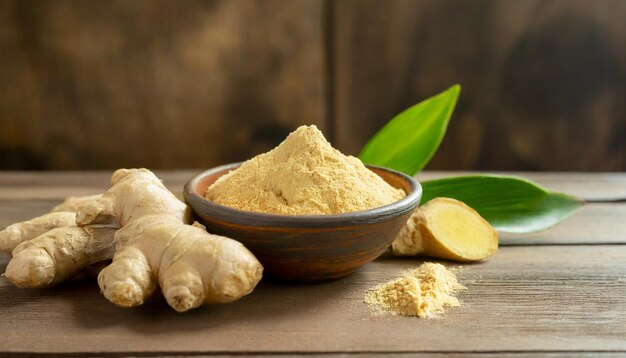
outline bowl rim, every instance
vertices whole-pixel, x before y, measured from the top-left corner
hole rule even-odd
[[[413,210],[418,206],[422,196],[422,186],[416,179],[408,175],[392,169],[380,166],[365,164],[367,167],[386,172],[401,178],[407,182],[411,190],[406,196],[399,200],[383,206],[370,209],[337,214],[292,215],[276,214],[241,210],[213,202],[198,194],[195,189],[200,181],[206,177],[220,171],[233,170],[245,162],[236,162],[215,167],[204,171],[192,177],[184,186],[183,195],[187,203],[199,217],[203,216],[196,211],[196,206],[200,206],[204,210],[210,211],[212,220],[227,222],[236,221],[238,225],[268,227],[304,227],[337,226],[342,226],[346,224],[355,224],[379,222]]]

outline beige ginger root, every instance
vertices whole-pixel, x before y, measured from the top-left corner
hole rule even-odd
[[[81,205],[99,197],[101,194],[93,195],[77,197],[67,197],[64,202],[54,207],[51,212],[32,219],[7,226],[4,230],[0,231],[0,251],[10,252],[19,244],[25,241],[31,240],[53,229],[63,227],[76,227],[76,213]]]
[[[52,212],[30,220],[11,225],[0,232],[0,251],[12,252],[12,257],[7,266],[5,276],[18,287],[30,287],[35,288],[44,287],[56,284],[72,277],[88,265],[112,258],[114,251],[113,241],[115,228],[105,227],[92,227],[78,228],[75,223],[76,213],[71,211],[77,210],[79,206],[91,200],[96,196],[69,198],[63,203],[54,208]]]
[[[184,225],[177,219],[171,216],[149,215],[135,220],[121,229],[116,236],[122,248],[115,256],[113,263],[102,271],[98,279],[99,284],[105,297],[114,303],[127,307],[139,305],[159,286],[169,305],[181,313],[206,303],[224,303],[233,301],[249,293],[260,279],[262,268],[253,255],[238,242],[224,237],[208,234],[203,227]]]
[[[72,212],[52,212],[29,220],[7,226],[4,230],[0,231],[0,251],[11,252],[17,246],[23,242],[33,239],[53,229],[64,227],[76,227],[75,220],[76,214]]]
[[[76,223],[80,226],[99,224],[116,224],[122,227],[134,219],[149,215],[165,215],[174,217],[182,222],[189,223],[191,216],[191,212],[187,205],[182,202],[171,193],[152,172],[147,169],[118,169],[113,174],[111,180],[112,187],[99,197],[82,205],[77,213]]]
[[[498,250],[498,236],[496,230],[473,209],[458,200],[447,198],[435,198],[417,209],[412,215],[392,244],[392,252],[397,255],[412,255],[423,254],[428,256],[465,262],[484,260],[493,255]]]
[[[102,195],[100,194],[94,194],[96,195],[78,196],[79,197],[72,196],[68,197],[60,204],[54,207],[50,212],[77,212],[82,205],[98,198]]]
[[[115,304],[126,307],[141,305],[159,285],[169,305],[180,313],[204,304],[233,301],[251,292],[261,278],[262,266],[244,246],[233,240],[207,233],[204,228],[186,224],[190,221],[188,208],[171,193],[151,171],[144,169],[120,169],[113,174],[111,188],[100,198],[83,207],[77,214],[77,224],[82,225],[97,223],[118,222],[122,228],[115,234],[117,250],[111,264],[100,272],[98,282],[105,297]]]
[[[110,259],[115,251],[113,243],[116,228],[98,227],[60,227],[51,230],[31,240],[25,241],[18,245],[12,252],[12,257],[6,269],[5,276],[18,287],[25,288],[36,288],[50,286],[64,281],[74,276],[87,266],[97,262]]]
[[[61,282],[71,277],[87,266],[112,257],[117,245],[117,252],[112,264],[99,274],[99,283],[106,298],[119,305],[134,306],[141,304],[159,285],[170,306],[179,311],[185,311],[205,303],[233,301],[252,291],[261,278],[262,266],[251,253],[236,241],[207,233],[203,227],[188,225],[190,218],[189,208],[164,187],[158,178],[146,169],[115,171],[112,178],[112,188],[102,195],[66,199],[64,203],[54,208],[54,212],[29,221],[15,224],[0,232],[0,247],[14,255],[6,268],[6,277],[19,287],[43,287]]]

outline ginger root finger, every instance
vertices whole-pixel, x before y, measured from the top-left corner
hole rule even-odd
[[[5,274],[8,280],[17,286],[23,288],[36,288],[50,286],[71,278],[88,265],[111,258],[114,252],[113,240],[116,229],[105,227],[99,228],[60,227],[51,230],[33,239],[19,244],[12,252],[13,257],[8,263]]]
[[[76,222],[79,226],[95,224],[113,224],[121,227],[134,219],[147,215],[163,214],[173,216],[186,223],[190,221],[191,213],[189,208],[172,194],[152,172],[146,169],[117,169],[112,176],[112,187],[98,198],[88,202],[81,206],[77,213]]]
[[[83,205],[88,202],[100,197],[100,194],[87,196],[71,197],[66,198],[62,203],[54,207],[51,212],[32,219],[7,226],[4,230],[0,231],[0,251],[5,251],[10,252],[19,244],[25,241],[30,240],[51,230],[60,227],[76,227],[76,211]]]
[[[98,281],[105,297],[115,304],[126,307],[140,305],[152,292],[155,286],[160,286],[163,294],[170,306],[180,312],[195,308],[205,303],[224,303],[234,301],[251,292],[261,278],[263,268],[253,255],[239,242],[223,237],[207,233],[203,228],[181,223],[179,219],[165,215],[153,215],[140,218],[120,229],[116,236],[119,246],[112,263],[99,274]]]
[[[80,207],[100,196],[100,194],[80,197],[69,197],[61,204],[56,206],[51,213],[24,222],[11,225],[0,233],[0,250],[12,251],[12,257],[7,266],[5,276],[18,287],[43,287],[53,285],[70,278],[87,266],[91,264],[112,258],[114,251],[113,239],[116,228],[110,227],[88,227],[80,228],[76,227],[76,212]]]
[[[459,261],[474,261],[485,260],[494,254],[498,248],[498,236],[496,230],[473,209],[458,200],[447,198],[435,198],[415,211],[392,244],[392,250],[395,255],[414,255],[421,254],[434,257]]]
[[[50,212],[77,212],[80,207],[86,203],[94,200],[100,197],[102,194],[94,194],[96,195],[80,196],[76,197],[72,196],[68,197],[60,204],[54,207]]]
[[[134,247],[130,247],[116,253],[111,264],[101,270],[98,276],[98,283],[102,293],[106,299],[115,304],[124,307],[133,307],[142,305],[147,298],[151,296],[157,286],[152,273],[152,269],[146,257],[142,251]]]
[[[0,231],[0,251],[4,251],[11,252],[21,243],[35,238],[53,229],[61,227],[76,227],[76,214],[73,212],[53,212],[32,219],[7,226],[4,230]]]

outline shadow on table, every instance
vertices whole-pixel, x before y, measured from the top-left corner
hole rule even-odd
[[[98,293],[97,283],[94,287],[93,277],[82,274],[69,281],[53,287],[34,289],[31,288],[27,289],[20,288],[15,286],[4,277],[0,278],[0,290],[3,298],[0,304],[0,308],[11,307],[18,307],[28,305],[42,301],[44,301],[46,306],[51,306],[60,301],[63,303],[60,307],[67,307],[70,301],[83,302],[91,296]],[[4,270],[6,263],[0,269]]]
[[[444,266],[465,266],[478,265],[482,264],[487,261],[467,262],[460,262],[444,259],[420,255],[416,256],[394,256],[389,249],[374,261],[383,263],[386,261],[395,261],[393,262],[403,261],[408,263],[413,262],[416,267],[420,265],[425,262],[436,262],[441,263],[446,265]]]
[[[312,315],[316,309],[322,310],[327,305],[332,305],[334,300],[343,295],[347,285],[341,280],[331,281],[310,285],[297,285],[273,281],[264,279],[251,294],[233,303],[206,305],[185,313],[178,313],[168,306],[160,291],[156,291],[151,298],[141,306],[133,308],[124,308],[116,306],[109,302],[99,293],[97,284],[91,280],[73,285],[67,284],[55,288],[58,296],[65,298],[66,304],[71,305],[72,319],[83,328],[101,328],[117,326],[148,334],[182,331],[209,331],[214,327],[235,326],[251,322],[258,324],[269,321],[280,320],[282,316],[297,320],[300,315]]]
[[[0,272],[4,273],[8,264],[9,261],[11,257],[12,256],[8,253],[4,252],[0,252]]]
[[[70,281],[51,288],[41,289],[18,289],[3,278],[0,282],[0,290],[5,291],[7,299],[0,303],[1,307],[17,307],[45,300],[45,305],[49,307],[57,307],[67,315],[58,317],[72,319],[83,328],[100,328],[116,326],[123,326],[129,329],[149,333],[158,333],[166,326],[169,331],[174,327],[179,330],[206,330],[215,325],[237,322],[273,320],[277,317],[286,316],[296,319],[300,316],[311,314],[311,310],[322,311],[326,305],[332,305],[344,296],[351,282],[360,282],[362,273],[360,269],[351,276],[341,279],[316,283],[298,284],[288,283],[265,278],[251,294],[238,301],[228,304],[207,305],[185,313],[178,313],[169,307],[159,291],[155,292],[151,298],[140,307],[124,308],[116,306],[109,302],[100,294],[98,286],[93,276],[82,275]],[[416,267],[426,261],[442,261],[426,257],[405,257],[400,260],[411,266]],[[388,251],[375,261],[380,264],[391,263],[395,266],[399,264],[398,258]],[[0,257],[0,264],[6,266],[7,261]],[[449,261],[443,261],[446,265],[460,265]]]

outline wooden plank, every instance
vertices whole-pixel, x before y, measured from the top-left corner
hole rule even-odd
[[[60,200],[69,195],[84,195],[101,191],[108,187],[111,171],[66,171],[56,172],[52,171],[38,172],[3,171],[0,175],[0,199],[51,199]],[[626,199],[626,173],[565,173],[543,172],[493,172],[520,176],[533,180],[551,190],[570,194],[586,200],[595,201],[613,201]],[[199,173],[202,169],[197,170],[155,170],[156,174],[163,179],[165,184],[173,191],[181,191],[184,184],[193,176]],[[448,171],[426,171],[418,174],[417,178],[421,181],[447,177],[482,173],[478,172]]]
[[[583,246],[504,247],[487,263],[460,266],[448,264],[457,269],[461,282],[469,288],[461,294],[462,307],[451,309],[441,318],[428,320],[376,314],[362,302],[364,290],[399,275],[402,270],[420,264],[420,260],[383,257],[344,279],[312,285],[282,284],[265,280],[250,296],[231,304],[206,307],[184,314],[173,313],[161,298],[155,298],[140,308],[124,309],[113,306],[101,297],[93,280],[77,281],[47,290],[23,290],[14,287],[0,277],[0,352],[94,352],[98,354],[152,352],[160,354],[195,353],[238,353],[360,352],[364,353],[389,352],[489,352],[528,353],[599,352],[626,352],[626,282],[623,277],[626,260],[626,245]]]
[[[268,1],[242,0],[191,1],[180,7],[166,0],[150,1],[85,2],[69,0],[54,2],[10,0],[0,2],[0,149],[0,169],[89,169],[146,166],[153,168],[197,168],[241,160],[272,148],[297,126],[307,124],[325,125],[325,82],[321,11],[321,0]]]
[[[190,356],[201,357],[222,358],[243,355],[248,358],[275,357],[289,358],[294,357],[301,358],[306,357],[345,358],[349,357],[362,358],[380,357],[382,355],[391,355],[395,357],[425,357],[448,358],[458,357],[471,358],[484,357],[527,358],[544,357],[551,358],[574,357],[589,358],[597,357],[606,358],[623,358],[626,354],[623,352],[600,352],[596,351],[556,352],[505,352],[500,351],[496,352],[412,352],[408,353],[390,352],[363,353],[359,352],[337,353],[310,353],[306,352],[298,353],[283,353],[241,354],[237,353],[233,354],[216,354],[212,353],[196,354],[185,354]],[[95,354],[90,352],[86,355],[92,357],[126,357],[130,355],[126,352],[112,353],[103,353]],[[180,354],[170,355],[166,353],[159,352],[147,354],[150,356],[169,357],[179,357]],[[62,356],[71,357],[76,356],[73,354],[35,354],[38,356]],[[10,356],[23,357],[21,356],[29,357],[33,354],[25,353],[15,353]]]
[[[483,357],[500,357],[509,358],[513,357],[517,358],[544,357],[550,358],[573,357],[571,356],[586,358],[598,357],[605,358],[616,358],[625,356],[624,352],[586,352],[578,351],[574,354],[571,352],[552,352],[548,353],[544,352],[467,352],[430,352],[426,353],[416,352],[405,353],[391,352],[361,353],[310,353],[286,354],[282,353],[276,354],[245,354],[245,358],[278,357],[288,358],[293,357],[301,357],[314,358],[318,357],[333,358],[344,358],[348,357],[359,358],[365,358],[380,357],[382,354],[391,355],[395,357],[428,357],[443,358],[462,357],[466,358]],[[218,358],[232,357],[232,354],[203,354],[194,356]],[[107,354],[103,356],[125,356],[122,354]],[[159,356],[165,356],[160,353]]]
[[[527,234],[520,234],[500,233],[500,245],[561,245],[584,244],[611,244],[626,243],[626,223],[623,219],[626,215],[626,204],[587,204],[562,223],[548,230],[540,232]],[[13,223],[30,219],[48,212],[54,205],[58,204],[59,200],[36,200],[32,199],[26,200],[9,199],[5,200],[0,199],[0,229]]]
[[[539,232],[526,234],[520,234],[500,233],[500,245],[536,245],[540,244],[555,245],[582,244],[589,244],[626,243],[626,203],[614,204],[609,204],[600,203],[596,204],[587,204],[564,221],[553,227],[547,230]]]
[[[573,352],[522,352],[524,353],[516,352],[430,352],[426,353],[414,352],[407,353],[389,352],[387,353],[393,353],[393,357],[434,357],[438,358],[465,357],[469,358],[476,357],[501,357],[508,358],[512,357],[519,358],[539,357],[556,358],[573,356]],[[246,354],[246,357],[254,358],[265,357],[321,357],[332,358],[347,357],[362,358],[381,357],[381,352],[375,353],[320,353],[312,354],[308,353],[296,354]],[[626,355],[622,352],[586,352],[578,351],[574,353],[576,357],[589,358],[595,357],[610,358],[624,357]],[[230,357],[233,355],[215,355],[211,354],[210,357],[217,358],[226,357]]]
[[[448,170],[556,170],[611,171],[626,170],[626,108],[622,103],[626,95],[626,46],[626,3],[619,0],[531,0],[512,3],[507,0],[464,1],[460,0],[392,0],[383,2],[376,0],[342,0],[333,2],[334,36],[333,56],[335,67],[334,95],[335,143],[343,152],[356,153],[373,134],[400,111],[457,83],[464,88],[444,142],[428,168]]]
[[[102,192],[110,186],[110,180],[113,170],[96,171],[4,171],[0,173],[0,200],[17,199],[24,201],[31,200],[40,200],[59,201],[68,196],[88,195]],[[176,193],[181,193],[184,185],[191,177],[201,172],[201,170],[173,171],[164,171],[154,170],[155,174],[163,180],[165,185],[172,191]]]
[[[71,195],[84,195],[101,192],[108,187],[109,170],[100,172],[5,172],[0,175],[0,228],[15,222],[26,220],[45,213],[65,197]],[[530,245],[541,244],[556,245],[626,243],[626,223],[623,219],[626,215],[626,203],[588,203],[564,222],[551,229],[537,233],[519,235],[505,233],[501,234],[501,245]],[[599,199],[619,197],[626,186],[626,174],[571,174],[541,173],[521,173],[552,189],[570,192],[582,197]],[[197,171],[162,171],[157,173],[171,190],[180,195],[184,183]],[[420,174],[420,179],[429,179],[463,174],[446,172],[425,172]]]
[[[389,352],[385,353],[393,353],[393,357],[431,357],[440,358],[465,357],[469,358],[476,357],[501,357],[508,358],[512,357],[519,358],[539,357],[556,358],[573,356],[573,352],[525,352],[521,353],[517,352],[430,352],[426,353],[414,352],[407,353]],[[362,358],[381,357],[381,352],[375,353],[345,353],[289,354],[246,354],[245,356],[250,358],[271,357],[321,357],[332,358],[347,357]],[[590,358],[594,357],[611,358],[623,357],[626,355],[622,352],[589,352],[575,351],[575,357]],[[216,358],[227,357],[232,357],[232,355],[215,355],[211,354],[210,357]]]

